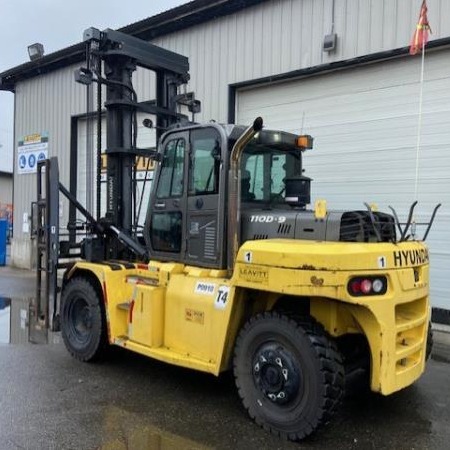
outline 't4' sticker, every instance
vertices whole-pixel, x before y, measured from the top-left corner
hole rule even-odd
[[[221,310],[225,309],[228,301],[228,297],[230,289],[230,287],[228,286],[220,286],[218,290],[217,295],[214,302],[214,305],[216,309],[221,309]]]

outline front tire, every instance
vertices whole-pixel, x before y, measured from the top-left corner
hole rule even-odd
[[[257,424],[274,434],[290,440],[299,440],[303,439],[329,420],[336,410],[343,396],[344,390],[344,370],[341,356],[335,344],[325,332],[322,326],[309,317],[294,318],[274,312],[266,312],[250,319],[240,333],[236,343],[234,361],[234,374],[239,394],[250,416]]]
[[[79,276],[70,280],[63,290],[61,300],[61,325],[62,337],[66,347],[71,354],[78,360],[86,362],[93,361],[99,358],[102,354],[107,344],[107,337],[105,316],[102,310],[101,298],[91,281],[83,277]]]

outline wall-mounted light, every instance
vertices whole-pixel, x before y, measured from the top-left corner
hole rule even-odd
[[[336,33],[331,33],[333,34],[329,34],[324,37],[323,46],[323,51],[326,52],[331,52],[335,50],[336,48],[337,37]]]
[[[42,57],[43,57],[44,53],[44,48],[42,44],[40,43],[36,43],[29,46],[28,47],[28,52],[30,60],[33,61]]]

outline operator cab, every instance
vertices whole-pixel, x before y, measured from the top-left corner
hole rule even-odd
[[[213,268],[226,268],[227,242],[226,236],[228,219],[230,153],[236,141],[245,130],[242,126],[209,124],[172,129],[162,136],[159,147],[159,164],[155,175],[144,234],[151,258]],[[241,209],[265,209],[274,207],[303,206],[309,202],[309,179],[302,176],[302,162],[301,153],[306,147],[304,142],[299,142],[296,135],[284,132],[262,130],[254,136],[244,149],[241,161]],[[304,203],[306,185],[308,201]],[[305,144],[311,148],[312,138]]]
[[[289,133],[277,131],[264,130],[256,134],[244,149],[241,164],[241,202],[247,205],[244,207],[265,209],[270,208],[286,208],[287,205],[296,206],[304,208],[310,201],[310,179],[302,175],[303,171],[302,162],[302,150],[312,147],[312,140],[309,136],[307,141],[299,141],[299,136]]]

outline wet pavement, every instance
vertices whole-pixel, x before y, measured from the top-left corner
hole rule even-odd
[[[35,275],[33,271],[18,269],[13,269],[8,266],[0,266],[0,296],[8,298],[31,298],[35,296],[35,290],[36,286]]]
[[[0,327],[4,328],[6,313],[10,322],[10,337],[14,344],[0,344],[0,449],[78,449],[127,450],[140,449],[287,449],[309,448],[332,449],[446,449],[450,440],[450,364],[445,360],[430,360],[426,373],[415,385],[390,397],[383,397],[368,393],[347,396],[337,418],[319,432],[302,443],[288,443],[271,436],[251,422],[243,408],[236,392],[232,378],[228,373],[218,378],[161,363],[117,349],[104,362],[93,364],[80,363],[69,356],[57,334],[51,336],[49,345],[27,344],[28,338],[26,310],[34,289],[34,278],[24,272],[15,278],[10,269],[0,268],[0,297],[13,299],[0,305]]]

